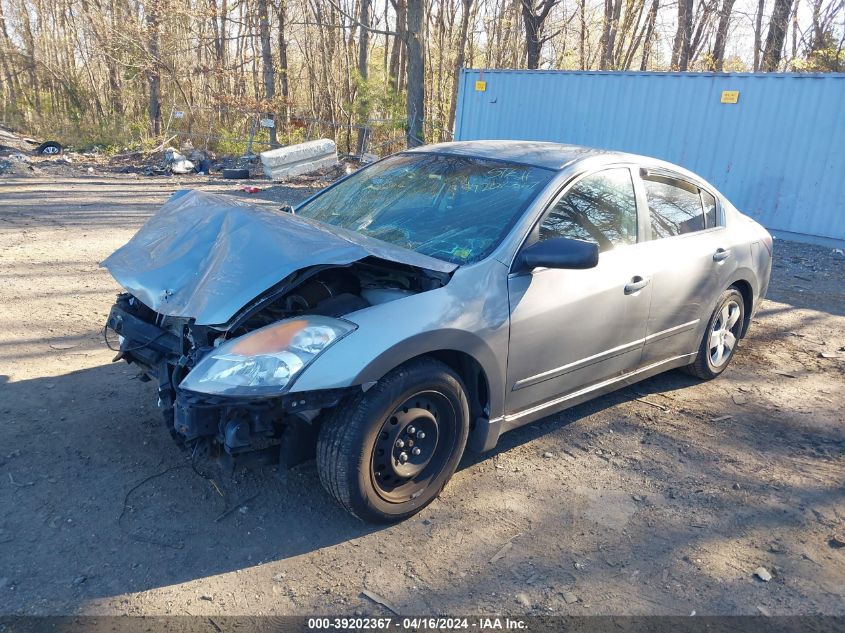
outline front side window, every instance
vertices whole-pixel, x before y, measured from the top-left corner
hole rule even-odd
[[[297,209],[298,215],[346,229],[452,263],[463,264],[482,260],[499,244],[531,202],[556,173],[540,167],[462,156],[413,152],[390,157],[349,177]]]
[[[702,230],[705,228],[705,217],[699,188],[682,180],[659,176],[648,176],[643,179],[649,212],[650,210],[652,239],[666,238]]]
[[[600,251],[607,251],[615,246],[637,243],[637,205],[630,170],[626,168],[613,168],[584,177],[573,186],[555,205],[542,222],[539,233],[540,240],[558,237],[583,240],[598,243]]]

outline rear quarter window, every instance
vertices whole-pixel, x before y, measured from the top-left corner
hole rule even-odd
[[[706,228],[713,228],[720,225],[718,215],[717,205],[715,197],[706,191],[701,190],[701,197],[704,209],[705,223]]]
[[[664,238],[691,233],[705,229],[706,223],[701,193],[698,187],[682,180],[659,176],[648,176],[643,179],[650,216],[652,239]]]

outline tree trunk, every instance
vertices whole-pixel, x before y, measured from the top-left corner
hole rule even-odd
[[[611,70],[614,66],[614,52],[619,19],[621,12],[622,0],[605,0],[602,27],[600,69],[605,70]]]
[[[789,18],[792,6],[792,0],[775,0],[775,2],[769,26],[762,62],[762,71],[769,72],[777,71],[782,58]]]
[[[460,80],[460,74],[465,62],[465,51],[472,4],[473,0],[462,0],[462,17],[457,47],[457,54],[454,69],[454,74],[448,122],[448,129],[454,135],[455,118],[456,116],[457,98]]]
[[[396,0],[394,7],[396,14],[396,19],[395,36],[390,58],[389,73],[395,90],[401,90],[402,80],[403,53],[405,47],[407,16],[407,7],[406,0]]]
[[[264,98],[268,104],[267,116],[274,121],[274,127],[269,128],[269,137],[270,147],[278,146],[275,114],[273,104],[275,96],[275,74],[272,57],[268,8],[268,0],[257,0],[259,23],[259,32],[261,44],[262,76],[264,87]]]
[[[765,0],[758,0],[757,11],[755,16],[754,37],[753,71],[757,73],[760,69],[760,55],[762,48],[762,22],[765,5]]]
[[[359,30],[358,73],[360,80],[360,84],[358,96],[358,122],[359,126],[357,140],[357,151],[359,155],[365,153],[367,130],[365,126],[369,115],[369,106],[367,81],[368,77],[370,25],[370,0],[360,0],[360,11],[359,20],[361,24]]]
[[[659,0],[653,0],[647,19],[648,23],[644,37],[642,58],[641,59],[640,70],[645,72],[648,68],[648,63],[653,45],[653,41],[654,31],[656,23],[656,19],[659,6]]]
[[[678,23],[674,41],[671,62],[671,69],[675,71],[687,71],[690,53],[690,48],[692,32],[693,0],[678,0]]]
[[[538,6],[534,7],[534,0],[522,0],[521,4],[525,35],[525,42],[527,54],[527,69],[537,69],[539,65],[542,47],[545,40],[542,35],[545,22],[552,8],[557,4],[560,0],[542,0]]]
[[[2,68],[6,82],[6,88],[9,93],[9,104],[14,112],[17,106],[17,91],[16,76],[12,73],[10,61],[6,58],[11,54],[12,46],[7,27],[4,13],[2,0],[0,0],[0,36],[2,36],[2,41],[0,41],[0,62],[2,62]]]
[[[278,17],[278,37],[279,59],[279,74],[280,92],[284,102],[282,106],[282,121],[286,124],[290,118],[289,106],[288,45],[286,35],[287,23],[287,0],[279,0],[279,4],[277,9]]]
[[[712,64],[711,69],[719,72],[723,71],[725,51],[732,10],[735,0],[724,0],[718,24],[712,52]]]
[[[407,138],[408,146],[413,147],[424,144],[424,132],[423,128],[425,95],[424,84],[424,55],[422,39],[424,16],[423,0],[407,0],[407,31],[405,35],[407,47],[407,97],[406,101],[408,121]]]
[[[158,0],[151,0],[147,8],[148,12],[146,18],[149,42],[150,67],[148,73],[149,99],[148,114],[150,122],[150,132],[153,137],[158,137],[161,133],[160,73],[159,66],[160,25]]]
[[[586,59],[586,41],[588,36],[587,32],[586,15],[586,0],[579,0],[579,19],[580,23],[579,34],[579,64],[580,70],[587,70]]]

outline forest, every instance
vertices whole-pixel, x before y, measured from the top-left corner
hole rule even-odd
[[[393,146],[451,139],[461,67],[526,69],[753,72],[833,72],[845,70],[845,0],[181,0],[0,0],[0,123],[33,134],[61,136],[66,143],[95,144],[104,149],[155,145],[171,131],[222,151],[237,149],[245,136],[272,145],[331,135],[346,152],[389,150]]]

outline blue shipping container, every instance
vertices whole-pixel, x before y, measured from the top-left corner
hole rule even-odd
[[[456,125],[456,140],[497,139],[545,140],[632,152],[668,160],[696,172],[719,188],[737,207],[783,237],[839,245],[845,244],[845,74],[761,74],[467,70],[462,71]],[[738,92],[734,104],[730,92]]]

